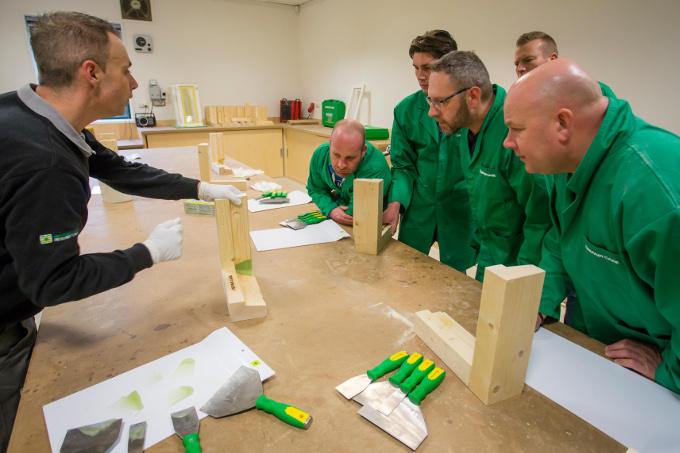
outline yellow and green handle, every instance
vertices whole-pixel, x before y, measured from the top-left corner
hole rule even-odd
[[[398,386],[406,379],[411,375],[414,370],[423,360],[423,356],[417,352],[411,354],[401,365],[398,371],[394,375],[389,378],[389,380],[393,385]]]
[[[256,408],[272,414],[281,420],[293,426],[304,429],[308,429],[312,421],[312,417],[307,413],[287,404],[281,403],[266,397],[265,395],[260,395],[256,402]]]
[[[414,404],[419,405],[423,399],[441,383],[445,376],[445,372],[440,368],[437,367],[432,370],[421,382],[415,390],[408,394],[408,397]]]
[[[394,370],[400,366],[408,357],[408,355],[405,351],[401,351],[392,355],[386,359],[379,365],[372,369],[366,371],[366,375],[373,381],[381,377],[385,374]]]

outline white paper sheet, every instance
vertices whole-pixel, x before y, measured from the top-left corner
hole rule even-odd
[[[289,202],[285,203],[275,204],[261,204],[258,200],[254,199],[248,200],[248,208],[250,212],[257,212],[267,210],[275,209],[292,206],[305,204],[312,201],[311,197],[301,191],[295,191],[288,193]]]
[[[351,237],[348,233],[332,220],[326,220],[317,224],[309,225],[301,230],[293,230],[289,228],[282,228],[254,231],[250,232],[251,237],[258,251],[262,251],[293,247],[332,242],[339,240],[346,237]]]
[[[68,396],[43,406],[43,411],[52,451],[58,453],[68,429],[103,421],[112,418],[124,418],[120,440],[110,452],[127,452],[129,428],[132,424],[143,421],[147,422],[145,449],[174,434],[170,413],[195,405],[200,420],[208,415],[198,410],[241,365],[246,365],[258,371],[263,381],[274,375],[274,371],[267,365],[229,330],[225,327],[213,332],[200,342]],[[136,404],[125,397],[137,391],[144,409],[135,409]],[[181,399],[191,388],[194,392]]]
[[[653,452],[680,452],[680,396],[669,390],[629,370],[583,348],[541,327],[534,337],[525,383],[621,443],[642,453]]]

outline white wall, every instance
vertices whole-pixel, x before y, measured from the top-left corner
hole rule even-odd
[[[676,88],[680,77],[680,0],[587,0],[557,1],[515,0],[510,2],[498,0],[478,0],[471,2],[456,0],[429,0],[418,2],[406,0],[314,0],[300,9],[300,36],[301,80],[305,102],[336,98],[347,101],[353,84],[364,82],[371,93],[371,112],[362,111],[361,122],[391,128],[393,107],[404,97],[418,89],[408,53],[409,41],[426,30],[442,28],[452,33],[461,50],[474,50],[486,64],[492,80],[507,89],[516,78],[513,63],[516,38],[523,32],[541,29],[556,38],[561,56],[576,60],[598,79],[608,84],[618,96],[629,101],[635,113],[647,121],[680,134],[680,91]]]
[[[141,84],[134,96],[134,104],[148,103],[148,80],[154,77],[167,92],[173,83],[198,83],[203,105],[248,103],[267,105],[270,116],[278,116],[278,99],[302,97],[305,110],[310,101],[318,104],[315,116],[319,117],[321,100],[332,98],[348,100],[352,84],[367,83],[371,109],[363,108],[360,119],[367,124],[391,127],[393,105],[417,88],[407,51],[412,38],[431,28],[445,28],[453,34],[461,49],[475,50],[486,64],[494,82],[508,88],[515,79],[513,63],[515,39],[523,32],[538,29],[550,33],[557,40],[561,56],[575,59],[600,80],[610,85],[618,96],[629,100],[635,112],[646,120],[680,134],[680,121],[676,106],[680,105],[680,91],[675,86],[680,77],[680,0],[573,0],[569,2],[522,0],[478,0],[472,3],[455,0],[313,0],[302,7],[299,14],[291,7],[264,4],[253,0],[152,0],[153,22],[121,20],[118,0],[0,0],[0,29],[2,34],[0,92],[10,91],[35,78],[30,61],[23,16],[56,9],[74,9],[122,23],[123,39],[133,62],[133,73]],[[155,43],[152,55],[132,51],[132,33],[151,34]],[[155,110],[159,119],[175,118],[171,105]]]
[[[134,93],[132,105],[150,104],[148,97],[148,79],[156,79],[163,90],[167,91],[170,102],[166,107],[153,109],[158,119],[174,119],[174,108],[170,99],[170,85],[178,83],[198,83],[202,105],[248,103],[267,106],[269,116],[278,116],[278,100],[283,97],[295,97],[300,91],[298,64],[298,15],[293,7],[263,4],[255,2],[220,0],[151,0],[152,21],[121,20],[120,3],[115,0],[2,0],[0,7],[0,28],[4,42],[0,48],[0,61],[6,62],[0,72],[0,92],[11,91],[36,78],[29,55],[29,46],[23,18],[24,14],[36,14],[54,10],[75,10],[95,15],[113,22],[121,23],[123,39],[133,64],[132,71],[140,86]],[[149,54],[137,53],[133,50],[132,37],[134,33],[149,34],[153,39],[153,52]]]

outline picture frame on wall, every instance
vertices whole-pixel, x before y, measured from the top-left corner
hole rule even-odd
[[[120,0],[122,19],[152,21],[150,0]]]

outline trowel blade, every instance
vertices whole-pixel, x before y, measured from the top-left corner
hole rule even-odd
[[[380,404],[383,399],[389,396],[394,392],[395,388],[389,381],[382,381],[380,382],[372,383],[363,391],[354,397],[353,399],[360,404],[365,405],[369,405],[377,410]]]
[[[99,453],[105,453],[118,441],[122,425],[122,418],[111,419],[101,422],[68,430],[66,434],[60,450],[61,453],[82,453],[86,452]]]
[[[421,408],[413,403],[407,398],[401,402],[397,408],[388,416],[384,415],[377,410],[367,405],[362,407],[358,413],[365,418],[415,451],[418,447],[427,436],[427,429]]]
[[[191,407],[172,413],[171,418],[173,426],[177,435],[182,439],[191,434],[198,433],[200,422],[195,407],[191,405]]]
[[[146,429],[146,422],[141,422],[130,426],[129,430],[128,449],[128,453],[142,453],[144,448],[145,437]]]
[[[216,392],[200,409],[202,411],[216,418],[227,416],[255,407],[257,399],[263,392],[262,382],[258,372],[245,366],[241,366]]]
[[[347,399],[351,399],[361,392],[372,382],[371,378],[364,374],[356,376],[347,380],[335,387],[337,391],[343,395]]]

